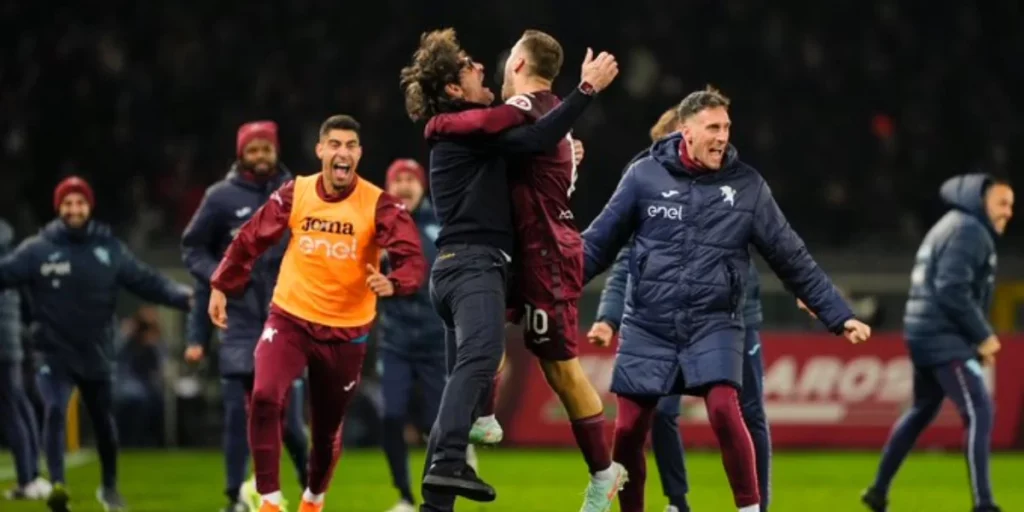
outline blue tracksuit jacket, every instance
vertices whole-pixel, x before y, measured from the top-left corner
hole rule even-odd
[[[191,290],[170,280],[136,259],[122,242],[113,237],[108,226],[92,219],[83,229],[72,230],[58,219],[49,223],[38,235],[28,238],[17,249],[0,260],[0,288],[21,286],[27,294],[34,323],[34,348],[41,353],[45,364],[67,370],[87,381],[112,377],[116,355],[114,344],[116,298],[122,286],[147,301],[188,310]]]

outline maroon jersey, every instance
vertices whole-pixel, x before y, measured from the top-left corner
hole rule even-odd
[[[570,199],[575,187],[577,172],[570,135],[565,137],[554,149],[546,153],[524,156],[511,161],[509,173],[517,234],[517,254],[524,265],[546,264],[557,258],[564,261],[576,261],[582,251],[581,237],[576,227],[570,205]],[[524,111],[528,121],[532,123],[556,107],[560,102],[559,98],[551,91],[541,91],[527,95],[518,95],[511,98],[505,103]]]

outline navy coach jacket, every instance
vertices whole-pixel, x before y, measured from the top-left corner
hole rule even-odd
[[[751,264],[748,246],[752,243],[791,292],[804,301],[832,333],[842,333],[844,323],[855,316],[825,273],[816,265],[799,236],[793,231],[772,196],[766,181],[751,167],[740,161],[736,149],[730,145],[719,172],[696,173],[683,165],[680,155],[681,134],[677,133],[654,143],[649,155],[638,159],[628,168],[608,204],[584,233],[586,281],[607,268],[623,246],[633,237],[627,265],[632,286],[626,296],[613,392],[631,394],[669,394],[681,366],[688,380],[702,382],[707,372],[740,378],[741,366],[724,370],[702,369],[696,359],[720,350],[742,355],[742,307]],[[741,358],[721,357],[720,361],[743,363]]]
[[[125,288],[147,301],[170,306],[185,311],[189,308],[190,289],[172,281],[136,259],[123,244],[112,235],[108,226],[92,219],[83,229],[71,230],[59,219],[50,222],[38,235],[26,240],[12,253],[0,260],[0,288],[23,287],[27,294],[34,323],[34,348],[42,354],[44,364],[62,368],[88,380],[111,378],[115,361],[114,339],[116,299],[121,287]]]
[[[996,233],[985,211],[984,193],[992,178],[983,174],[970,174],[953,177],[941,185],[940,196],[952,208],[929,231],[919,247],[911,277],[911,285],[904,318],[904,334],[914,363],[923,366],[940,364],[956,360],[966,360],[977,357],[977,345],[994,333],[987,319],[994,288],[997,259],[995,247]]]
[[[394,296],[381,299],[378,306],[378,338],[379,348],[411,359],[443,359],[445,354],[444,333],[443,323],[432,304],[429,292],[429,280],[426,280],[415,294],[404,296]],[[436,240],[440,231],[440,227],[429,200],[424,198],[412,215],[418,227],[425,258],[428,263],[432,267],[437,255]]]
[[[229,245],[240,228],[269,198],[271,194],[293,177],[282,165],[271,179],[258,182],[244,177],[235,164],[225,178],[209,187],[203,200],[182,235],[182,253],[184,263],[197,282],[197,295],[202,292],[207,295],[196,301],[188,323],[187,339],[191,343],[206,343],[212,328],[206,312],[209,290],[209,281]],[[270,302],[280,266],[290,237],[286,234],[279,244],[262,255],[254,267],[249,285],[241,296],[229,298],[227,306],[228,326],[220,335],[219,371],[223,375],[244,375],[254,371],[253,351],[268,315]]]

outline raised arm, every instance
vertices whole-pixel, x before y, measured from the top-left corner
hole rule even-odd
[[[395,288],[395,295],[409,295],[415,293],[422,285],[426,277],[427,264],[423,254],[418,228],[404,204],[398,199],[386,193],[381,193],[376,208],[376,241],[379,247],[386,250],[388,263],[390,270],[386,275]]]
[[[283,185],[271,195],[269,200],[241,227],[239,232],[227,249],[219,265],[210,280],[212,288],[219,290],[227,295],[236,295],[242,293],[247,285],[255,262],[265,251],[279,242],[288,229],[294,191],[294,179]]]
[[[182,234],[181,246],[183,263],[194,277],[208,283],[219,263],[219,257],[213,252],[214,242],[218,220],[217,209],[211,198],[211,191],[208,190],[201,203]]]
[[[985,264],[987,243],[981,230],[964,227],[955,232],[936,256],[933,282],[934,296],[940,306],[958,327],[970,343],[977,345],[993,335],[993,330],[987,319],[981,304],[974,298],[971,290],[978,269]],[[911,279],[923,279],[927,277],[915,271]]]
[[[584,284],[611,265],[620,249],[626,244],[636,227],[635,206],[636,200],[635,166],[631,166],[622,177],[615,191],[607,204],[582,235],[584,243]]]
[[[827,275],[814,261],[801,238],[792,228],[775,201],[767,184],[762,181],[755,208],[753,242],[757,249],[788,290],[805,303],[830,332],[840,334],[844,332],[844,323],[854,317],[853,312]]]
[[[118,282],[132,293],[147,301],[172,307],[184,311],[188,311],[190,307],[190,301],[193,292],[188,286],[182,285],[172,280],[136,258],[123,243],[117,242],[120,258],[117,273]]]

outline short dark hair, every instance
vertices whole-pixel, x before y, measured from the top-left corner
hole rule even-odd
[[[344,130],[353,131],[360,136],[361,127],[360,123],[353,117],[349,115],[338,114],[328,118],[321,124],[319,133],[321,138],[326,136],[333,130]]]
[[[461,72],[469,62],[452,27],[423,33],[420,39],[420,45],[413,55],[412,62],[400,71],[400,84],[404,93],[406,112],[413,121],[426,120],[441,112],[448,110],[457,100],[449,96],[445,89],[446,84],[459,84]]]
[[[731,103],[730,99],[723,94],[716,88],[711,85],[707,85],[705,89],[693,92],[686,96],[680,103],[676,109],[679,121],[685,121],[702,111],[708,109],[722,107],[728,109]]]
[[[530,72],[543,79],[553,81],[557,78],[564,60],[564,54],[561,44],[552,36],[542,31],[530,29],[525,31],[521,37],[521,41],[524,49],[530,56]]]

